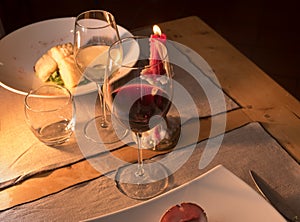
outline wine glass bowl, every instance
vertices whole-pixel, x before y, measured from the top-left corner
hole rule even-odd
[[[164,191],[168,184],[168,173],[165,167],[161,163],[153,161],[143,161],[141,146],[141,141],[143,133],[158,125],[163,120],[169,109],[171,104],[173,94],[172,79],[172,75],[168,58],[167,50],[164,44],[156,39],[150,39],[147,37],[139,37],[135,36],[122,39],[112,44],[108,52],[108,62],[104,88],[106,97],[106,101],[113,117],[129,130],[135,134],[136,138],[138,153],[137,158],[139,163],[128,165],[119,169],[116,175],[117,186],[123,193],[132,198],[137,199],[148,199],[157,195]],[[139,56],[137,60],[129,59],[125,56],[138,46]],[[120,48],[123,54],[117,54],[113,52]]]
[[[75,21],[74,42],[74,47],[76,63],[79,69],[84,76],[91,81],[101,84],[103,84],[104,79],[104,75],[107,58],[107,54],[109,46],[114,42],[120,39],[118,29],[112,14],[108,12],[100,10],[92,10],[90,11],[84,12],[77,16]]]

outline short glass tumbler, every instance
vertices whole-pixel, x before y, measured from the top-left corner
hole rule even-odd
[[[73,97],[69,90],[61,86],[48,84],[50,85],[44,85],[36,89],[32,90],[26,95],[25,100],[25,114],[26,120],[32,131],[38,139],[47,145],[58,145],[63,143],[69,140],[74,130],[75,126],[75,121],[76,117],[75,113],[75,104],[73,100]]]

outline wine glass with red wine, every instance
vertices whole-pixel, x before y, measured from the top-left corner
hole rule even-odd
[[[168,185],[168,174],[167,170],[159,161],[143,160],[141,141],[144,132],[152,129],[163,121],[170,107],[172,99],[173,91],[170,64],[169,65],[167,50],[164,44],[157,39],[136,36],[122,39],[111,45],[108,54],[108,63],[104,87],[107,103],[112,115],[112,119],[119,122],[129,130],[135,134],[137,146],[137,163],[124,166],[119,168],[115,177],[118,189],[128,196],[135,199],[149,199],[163,192]],[[122,54],[118,54],[113,52],[122,50]],[[134,49],[135,53],[131,53]]]

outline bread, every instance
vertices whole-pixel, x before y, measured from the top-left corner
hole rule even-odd
[[[41,57],[39,58],[34,67],[36,75],[44,82],[45,82],[48,80],[52,73],[54,73],[58,68],[58,66],[55,60],[50,56],[46,53]]]
[[[71,55],[73,55],[73,45],[70,43],[65,43],[67,44],[63,44],[52,47],[47,53],[48,54],[58,63],[65,58]]]
[[[78,70],[74,61],[73,55],[69,55],[71,56],[66,57],[62,60],[59,61],[58,66],[60,74],[66,88],[70,89],[78,85],[80,81],[81,77],[81,73]]]
[[[59,71],[62,80],[63,80],[65,88],[71,89],[79,84],[81,79],[81,75],[76,65],[74,60],[73,49],[73,45],[70,43],[63,44],[57,45],[48,50],[36,63],[34,67],[36,74],[42,81],[46,82],[49,78],[55,71]]]

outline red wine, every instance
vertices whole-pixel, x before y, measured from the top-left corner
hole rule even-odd
[[[148,130],[158,124],[161,118],[157,118],[165,115],[170,107],[170,101],[167,94],[161,89],[154,86],[143,84],[133,84],[131,85],[126,85],[114,91],[112,95],[113,99],[113,113],[125,126],[130,127],[133,132],[143,132]]]

